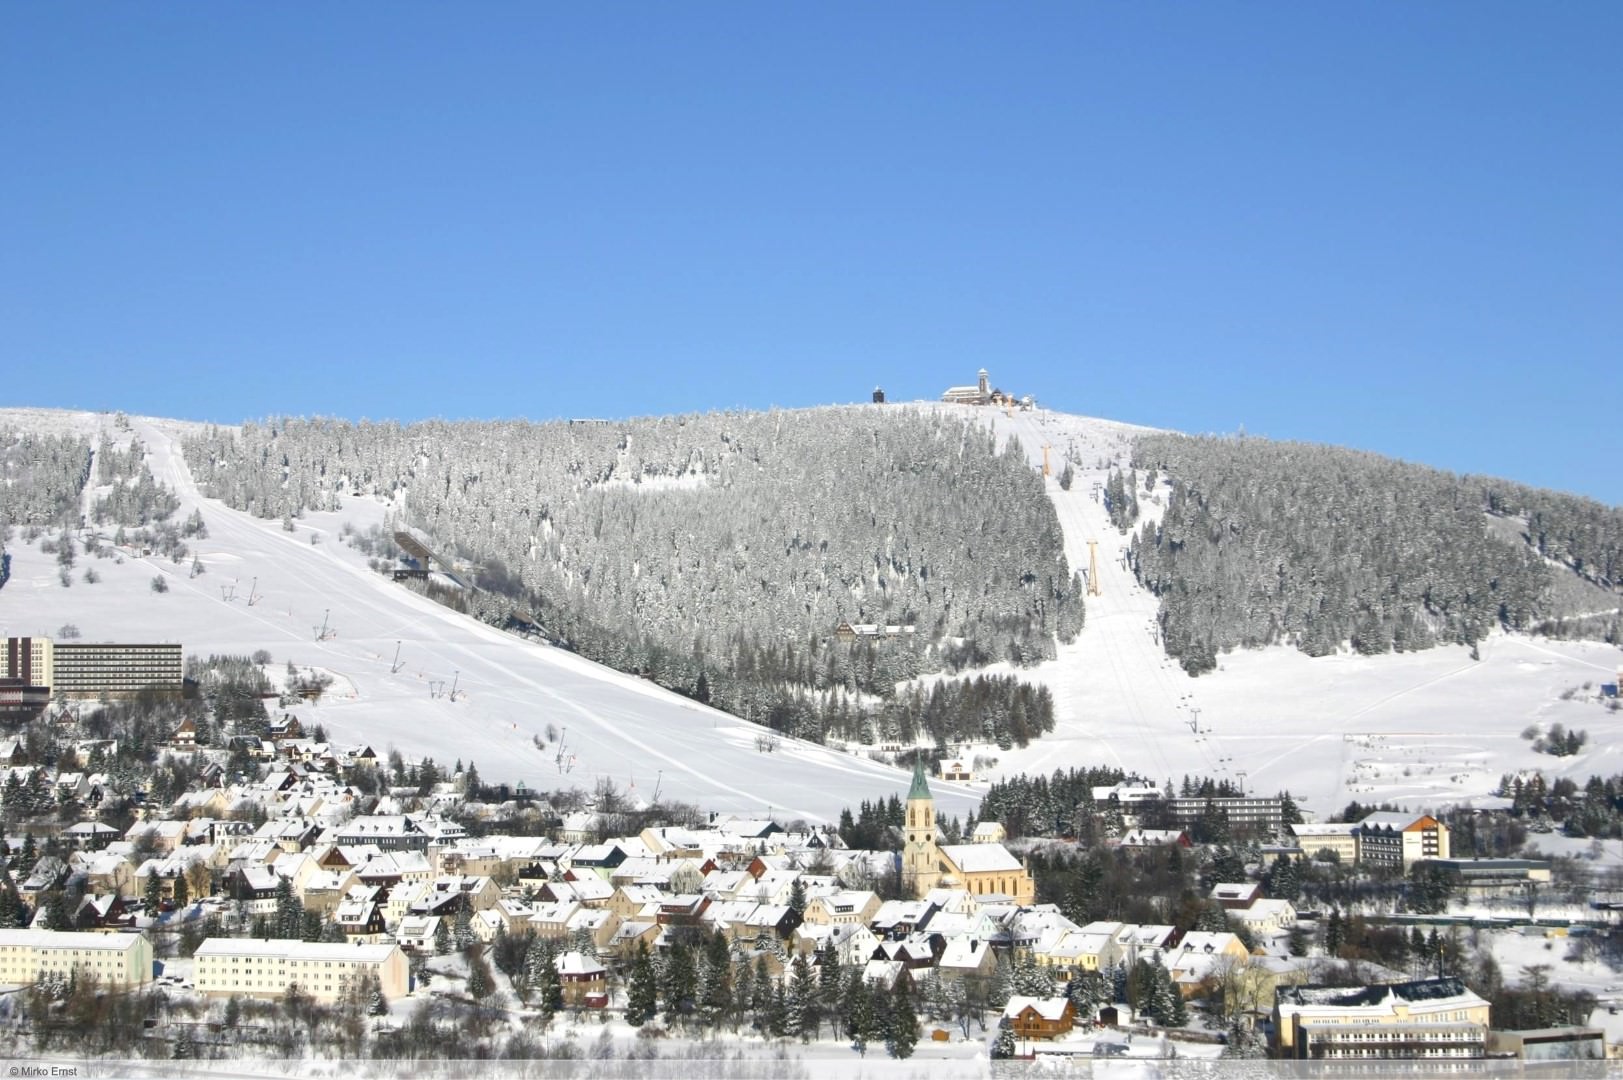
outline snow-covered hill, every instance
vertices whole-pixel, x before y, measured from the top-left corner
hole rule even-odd
[[[1482,798],[1506,771],[1529,768],[1578,779],[1623,771],[1623,713],[1606,710],[1594,699],[1600,684],[1615,681],[1623,653],[1609,645],[1496,634],[1480,645],[1481,660],[1473,662],[1464,646],[1370,657],[1349,652],[1315,659],[1283,646],[1224,654],[1217,672],[1194,679],[1165,654],[1156,638],[1157,599],[1139,586],[1123,559],[1126,542],[1092,492],[1113,467],[1125,467],[1130,439],[1145,428],[1037,410],[1023,413],[955,406],[980,416],[1003,436],[1015,436],[1038,468],[1047,443],[1056,476],[1067,449],[1078,464],[1070,491],[1049,480],[1072,567],[1088,568],[1088,539],[1097,540],[1100,595],[1087,597],[1087,624],[1073,645],[1061,647],[1058,659],[1026,674],[1050,684],[1056,697],[1057,729],[1052,735],[1001,756],[1000,773],[1039,772],[1082,763],[1115,763],[1161,780],[1196,774],[1242,781],[1248,790],[1270,794],[1287,788],[1320,815],[1359,802],[1391,801],[1417,807]],[[1521,734],[1528,726],[1557,724],[1590,732],[1586,752],[1566,759],[1535,753]],[[1160,513],[1155,502],[1140,502],[1146,517]]]
[[[785,738],[769,753],[756,748],[762,729],[562,650],[512,637],[414,594],[367,568],[364,556],[344,544],[339,533],[347,522],[361,529],[383,521],[383,506],[364,498],[347,499],[342,512],[310,514],[291,532],[198,496],[177,442],[188,426],[169,421],[136,419],[132,430],[150,450],[153,474],[181,497],[177,520],[200,506],[210,535],[188,543],[206,571],[193,578],[191,555],[181,562],[124,555],[122,563],[81,554],[70,588],[60,585],[56,560],[18,537],[11,542],[12,578],[0,591],[0,630],[6,635],[54,635],[63,624],[75,624],[88,640],[179,640],[190,654],[271,652],[276,661],[319,667],[337,676],[330,696],[300,711],[307,723],[321,723],[334,741],[369,743],[381,754],[395,747],[409,759],[475,762],[487,782],[524,782],[533,789],[591,788],[605,778],[638,799],[674,798],[717,811],[826,821],[862,801],[906,792],[909,777],[899,769]],[[117,434],[108,415],[0,409],[0,424],[32,430]],[[942,811],[962,815],[979,799],[970,786],[934,784]],[[153,592],[153,577],[164,577],[168,592]],[[81,578],[88,566],[101,578],[92,585]],[[334,632],[324,641],[315,638],[324,621]],[[458,696],[430,694],[436,684]],[[398,645],[401,667],[391,672]]]
[[[516,639],[434,604],[377,575],[339,535],[346,523],[362,530],[383,521],[384,507],[366,498],[346,498],[341,512],[308,514],[292,532],[199,497],[176,443],[193,425],[137,419],[134,431],[152,451],[152,468],[183,500],[177,519],[201,506],[210,536],[191,543],[207,573],[190,577],[191,562],[127,557],[122,564],[83,555],[71,588],[62,588],[55,559],[15,537],[12,580],[0,591],[0,632],[47,635],[72,622],[89,638],[180,640],[191,653],[270,651],[277,661],[320,667],[337,675],[333,692],[305,714],[336,738],[441,761],[474,760],[487,780],[589,789],[605,778],[645,799],[658,792],[715,810],[828,820],[845,806],[906,789],[905,774],[864,759],[785,739],[769,754],[756,749],[759,728],[560,650]],[[1047,443],[1055,474],[1069,455],[1077,471],[1069,492],[1048,480],[1072,567],[1086,570],[1095,539],[1100,595],[1088,597],[1086,627],[1055,661],[1016,674],[1045,682],[1055,693],[1058,729],[1030,746],[1002,753],[994,776],[1111,762],[1160,780],[1198,774],[1242,781],[1253,792],[1293,791],[1308,809],[1325,815],[1353,799],[1427,806],[1485,797],[1504,772],[1527,768],[1578,778],[1623,771],[1623,716],[1594,701],[1594,688],[1614,680],[1623,652],[1608,646],[1496,634],[1481,644],[1479,662],[1460,647],[1369,657],[1346,653],[1314,659],[1286,647],[1224,654],[1216,672],[1193,679],[1165,655],[1156,639],[1156,599],[1138,586],[1121,557],[1125,542],[1093,494],[1142,428],[1062,414],[946,406],[1016,438],[1038,468]],[[0,424],[54,433],[112,431],[110,416],[37,410],[0,410]],[[1556,723],[1590,732],[1585,752],[1563,759],[1535,753],[1523,730]],[[977,786],[935,784],[944,812],[961,814],[976,802]],[[1156,517],[1165,484],[1140,509]],[[431,696],[431,686],[454,684],[459,697]],[[149,587],[157,574],[170,586],[161,596]],[[102,577],[95,585],[81,581],[87,565]],[[314,640],[325,619],[336,636]]]

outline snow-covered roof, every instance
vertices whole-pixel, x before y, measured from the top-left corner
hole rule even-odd
[[[1017,1018],[1029,1008],[1046,1020],[1053,1022],[1062,1020],[1069,1002],[1064,997],[1042,998],[1014,995],[1009,998],[1003,1013],[1004,1017],[1010,1019]]]
[[[588,977],[606,973],[606,968],[596,959],[574,949],[563,953],[555,958],[555,966],[560,976]]]
[[[383,962],[399,947],[393,944],[331,943],[276,940],[221,938],[204,939],[197,949],[193,957],[232,956],[275,958],[294,960]]]
[[[1294,824],[1290,826],[1293,833],[1299,838],[1340,837],[1350,837],[1359,827],[1359,823],[1325,823],[1323,824]]]
[[[949,968],[979,968],[991,946],[983,940],[965,935],[959,935],[949,939],[938,962],[938,967]]]
[[[143,939],[140,934],[109,934],[27,929],[0,929],[0,947],[67,948],[89,948],[127,951]]]
[[[1022,871],[1022,864],[1003,845],[994,843],[963,845],[944,845],[939,849],[958,869],[965,873],[1002,872]]]

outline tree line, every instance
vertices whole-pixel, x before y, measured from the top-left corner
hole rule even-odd
[[[1143,523],[1130,540],[1129,557],[1139,581],[1160,599],[1159,624],[1165,650],[1193,674],[1212,669],[1223,650],[1284,642],[1317,656],[1347,645],[1363,653],[1418,650],[1447,641],[1473,646],[1495,627],[1525,630],[1573,612],[1573,604],[1617,604],[1618,569],[1623,568],[1623,511],[1580,498],[1537,491],[1503,481],[1467,477],[1345,449],[1270,440],[1157,434],[1138,438],[1133,447],[1133,466],[1169,474],[1172,489],[1161,521]],[[1587,591],[1561,587],[1547,560],[1563,564],[1589,584]]]

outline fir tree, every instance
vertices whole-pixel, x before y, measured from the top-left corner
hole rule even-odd
[[[769,1035],[775,1038],[784,1036],[788,1030],[788,1009],[785,989],[781,983],[773,982],[764,1028]]]
[[[698,1003],[704,1014],[706,1025],[715,1026],[732,1005],[731,967],[728,943],[723,934],[717,933],[710,936],[705,942],[699,972]]]
[[[541,961],[534,972],[530,973],[533,980],[529,985],[536,995],[538,1005],[544,1017],[549,1017],[562,1010],[564,1004],[562,982],[557,966],[557,956],[555,948],[548,939],[537,939],[546,942],[542,947],[540,955]]]
[[[818,995],[819,1003],[825,1013],[836,1013],[840,1003],[842,984],[842,975],[837,954],[831,939],[826,939],[817,952],[818,978]]]
[[[1332,909],[1325,926],[1324,935],[1324,943],[1327,954],[1331,956],[1338,956],[1345,940],[1345,927],[1339,909]]]
[[[791,885],[787,906],[798,916],[804,916],[807,900],[804,881],[797,875]]]
[[[438,921],[434,936],[434,946],[436,955],[445,955],[451,951],[452,941],[450,929],[445,919],[441,917]]]
[[[476,1000],[481,1000],[489,995],[493,989],[489,969],[482,956],[474,956],[470,962],[470,969],[466,987],[468,995]]]
[[[873,1034],[876,1024],[876,1018],[870,988],[862,977],[860,970],[853,970],[846,991],[846,1033],[859,1054],[865,1057],[866,1047]]]
[[[815,1036],[820,1025],[818,1000],[819,989],[809,957],[804,953],[797,952],[790,968],[791,981],[789,995],[789,1034],[799,1036],[804,1043]]]
[[[626,1020],[633,1026],[640,1026],[655,1016],[658,1002],[658,987],[653,962],[644,942],[638,941],[629,981]]]
[[[912,1005],[910,994],[903,990],[895,995],[892,1012],[887,1048],[893,1057],[903,1059],[911,1056],[920,1034],[920,1026]]]
[[[664,970],[662,991],[664,999],[667,1018],[673,1020],[685,1015],[693,1008],[697,991],[697,972],[692,951],[686,943],[679,941],[672,945],[667,956]]]

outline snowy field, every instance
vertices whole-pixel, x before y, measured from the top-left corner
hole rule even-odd
[[[136,419],[133,432],[148,446],[153,474],[182,498],[177,522],[201,506],[210,536],[188,543],[207,571],[192,578],[190,555],[180,565],[158,557],[101,559],[81,554],[69,589],[58,583],[56,559],[14,537],[12,578],[0,591],[0,633],[53,636],[63,624],[75,624],[87,640],[179,640],[188,654],[248,654],[266,648],[276,661],[324,669],[336,677],[331,697],[297,710],[307,724],[322,723],[333,740],[445,763],[473,761],[487,782],[520,782],[542,790],[576,787],[589,790],[606,778],[636,799],[673,798],[722,812],[824,822],[864,800],[906,793],[908,773],[861,758],[785,738],[771,754],[757,750],[758,727],[556,648],[520,640],[427,600],[367,568],[364,555],[342,543],[339,533],[346,521],[363,530],[384,520],[384,508],[375,501],[351,497],[340,512],[311,514],[292,533],[199,496],[175,440],[191,425]],[[95,434],[101,427],[118,440],[111,415],[0,409],[0,425]],[[944,812],[962,815],[979,799],[967,786],[937,783],[933,787]],[[154,575],[165,577],[168,593],[152,592]],[[81,580],[87,566],[102,578],[94,585]],[[315,633],[326,622],[334,634],[318,642]],[[436,685],[459,693],[430,695]],[[398,645],[401,670],[391,672]]]
[[[338,533],[346,522],[361,530],[384,521],[382,504],[349,497],[339,513],[310,514],[292,533],[198,497],[175,441],[191,423],[137,420],[134,431],[151,448],[154,472],[183,498],[177,520],[201,505],[211,536],[192,545],[208,572],[192,579],[189,561],[81,558],[72,588],[61,588],[54,559],[15,538],[12,580],[0,592],[0,631],[51,636],[64,623],[77,624],[88,639],[178,639],[190,653],[270,651],[276,660],[325,669],[337,680],[328,698],[301,712],[337,739],[449,762],[474,760],[487,780],[589,789],[605,778],[647,800],[656,792],[720,811],[827,821],[844,806],[906,790],[906,775],[859,757],[785,739],[774,754],[755,749],[761,729],[557,649],[518,640],[420,597],[374,573]],[[1068,454],[1078,463],[1070,491],[1049,480],[1072,568],[1088,568],[1088,539],[1098,540],[1099,596],[1089,596],[1086,628],[1053,662],[1017,674],[1049,684],[1056,697],[1057,731],[1025,748],[1001,753],[994,776],[1108,762],[1175,784],[1185,774],[1227,778],[1263,794],[1288,789],[1322,818],[1353,799],[1422,808],[1486,797],[1504,772],[1530,768],[1578,779],[1623,771],[1623,716],[1569,690],[1613,680],[1623,653],[1610,646],[1498,635],[1481,644],[1479,662],[1458,646],[1372,658],[1347,653],[1315,659],[1284,647],[1223,655],[1217,671],[1194,679],[1165,656],[1155,638],[1156,599],[1137,586],[1121,555],[1125,544],[1091,491],[1144,428],[1062,414],[939,406],[970,411],[1004,437],[1015,435],[1036,467],[1047,443],[1056,476]],[[115,433],[109,415],[0,409],[0,422],[40,430]],[[1556,723],[1590,733],[1584,752],[1566,759],[1535,753],[1522,731]],[[942,812],[962,815],[985,786],[934,783]],[[431,686],[455,683],[458,700],[431,696]],[[1154,517],[1164,483],[1140,507]],[[153,575],[164,574],[171,591],[151,593]],[[87,565],[103,577],[93,586],[80,580]],[[336,636],[314,640],[325,619]],[[398,644],[402,668],[390,672]]]

